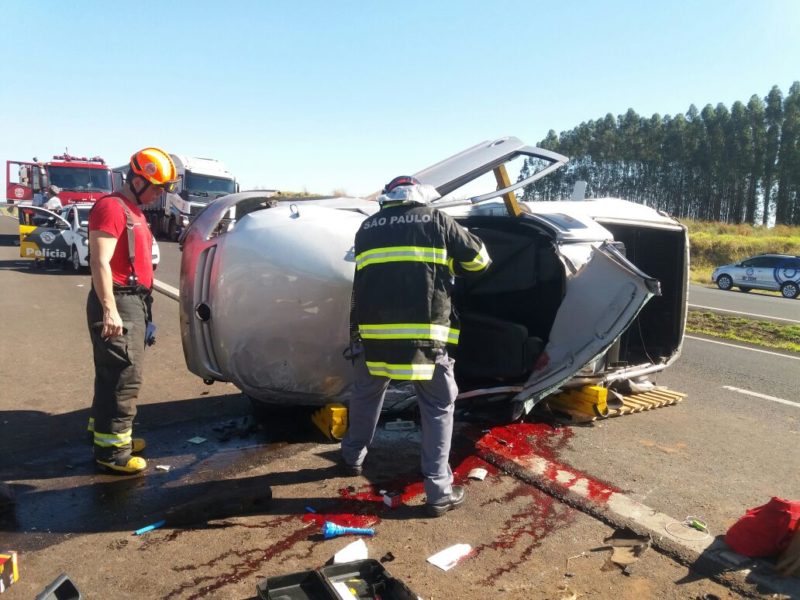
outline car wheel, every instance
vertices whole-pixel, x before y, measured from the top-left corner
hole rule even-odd
[[[739,290],[742,292],[746,293],[750,292],[752,288],[739,286]]]
[[[77,247],[73,245],[71,252],[71,260],[72,270],[77,273],[81,271],[82,265],[81,267],[80,259]]]
[[[786,281],[781,286],[781,293],[783,297],[792,299],[797,297],[800,292],[800,283],[791,281]]]
[[[717,284],[720,290],[730,290],[732,287],[732,278],[728,275],[720,275],[717,280]]]

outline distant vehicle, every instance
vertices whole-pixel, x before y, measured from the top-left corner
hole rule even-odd
[[[161,235],[173,241],[177,241],[182,231],[196,215],[200,213],[208,204],[217,198],[238,191],[238,185],[234,177],[223,163],[215,159],[191,157],[171,154],[180,182],[176,193],[164,193],[158,201],[143,208],[154,235]],[[114,190],[119,189],[128,173],[129,164],[114,168]]]
[[[422,182],[433,185],[443,197],[433,203],[483,239],[494,262],[486,274],[474,281],[456,279],[452,300],[462,322],[459,345],[454,349],[460,398],[481,398],[506,407],[517,418],[557,388],[597,385],[624,390],[629,381],[641,382],[674,362],[681,352],[686,317],[688,282],[688,237],[686,228],[676,220],[647,207],[616,199],[521,203],[515,193],[565,164],[568,159],[551,151],[527,146],[514,137],[479,144],[414,175]],[[357,198],[299,201],[270,199],[258,191],[221,197],[198,216],[184,233],[180,285],[180,314],[183,348],[188,368],[207,382],[230,381],[257,402],[313,405],[346,400],[351,390],[352,365],[341,356],[349,341],[349,312],[355,261],[352,250],[355,232],[378,208],[376,202]],[[231,229],[222,231],[218,225],[230,209],[239,206],[239,216]],[[509,173],[525,173],[513,184]]]
[[[28,202],[35,204],[43,204],[45,192],[50,185],[60,188],[58,196],[63,205],[82,202],[93,202],[112,191],[111,170],[102,158],[97,156],[90,158],[78,157],[65,154],[56,156],[50,162],[41,162],[34,158],[33,162],[7,161],[6,172],[6,199],[7,203]]]
[[[19,219],[20,257],[35,259],[34,265],[43,260],[55,261],[65,265],[69,264],[74,271],[78,272],[89,267],[88,226],[89,212],[95,203],[79,203],[67,205],[59,214],[41,207],[23,204],[16,207]],[[154,238],[152,248],[154,269],[159,262],[161,253]]]
[[[800,256],[776,254],[762,254],[745,259],[737,263],[717,267],[713,272],[711,278],[721,290],[730,290],[735,286],[745,293],[753,289],[780,291],[783,297],[790,298],[796,298],[800,293]]]

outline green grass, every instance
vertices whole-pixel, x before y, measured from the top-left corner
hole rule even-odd
[[[730,315],[722,315],[705,311],[689,311],[686,329],[687,333],[702,334],[725,339],[755,344],[764,347],[800,353],[800,325],[783,325],[765,321],[747,319]]]

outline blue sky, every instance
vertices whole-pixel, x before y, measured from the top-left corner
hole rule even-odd
[[[800,3],[796,0],[643,2],[639,1],[402,2],[150,2],[69,1],[0,2],[0,161],[48,157],[67,148],[75,155],[103,155],[113,166],[123,163],[139,147],[156,144],[174,153],[219,158],[237,175],[243,189],[260,186],[292,191],[370,193],[397,174],[413,172],[483,140],[514,135],[533,145],[551,129],[562,132],[584,121],[635,109],[640,115],[684,113],[690,104],[746,102],[753,93],[763,96],[776,84],[786,93],[793,81],[800,80]]]

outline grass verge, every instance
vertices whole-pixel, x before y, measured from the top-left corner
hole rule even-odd
[[[800,325],[782,325],[766,321],[752,320],[734,316],[717,314],[705,311],[697,311],[689,310],[686,329],[687,333],[702,334],[725,339],[755,344],[763,347],[800,353]]]

